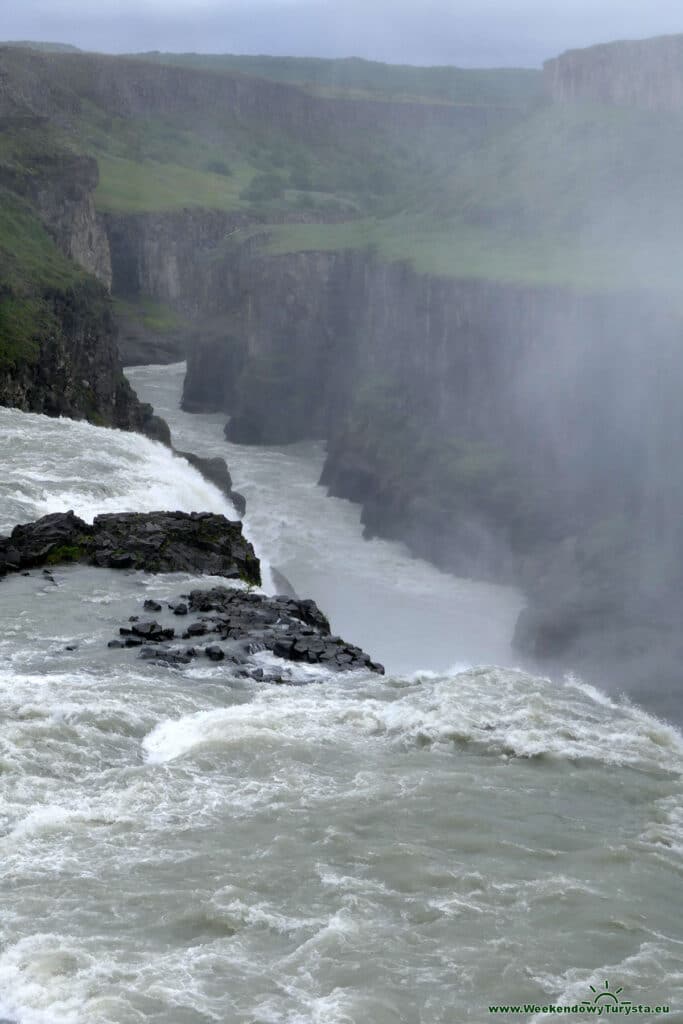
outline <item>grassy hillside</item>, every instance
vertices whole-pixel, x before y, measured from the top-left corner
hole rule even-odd
[[[386,258],[410,260],[419,270],[451,276],[478,277],[537,284],[566,284],[592,289],[642,286],[678,292],[683,255],[683,201],[679,185],[683,171],[683,123],[673,115],[646,113],[622,108],[578,105],[545,107],[462,158],[428,190],[412,195],[410,204],[400,214],[343,225],[300,225],[275,228],[269,244],[273,252],[372,245]]]
[[[383,147],[380,140],[357,138],[345,148],[331,145],[316,147],[282,135],[269,141],[260,129],[221,130],[220,137],[210,140],[170,121],[129,122],[112,126],[107,134],[90,131],[93,122],[88,119],[74,145],[98,157],[101,181],[95,198],[100,209],[124,212],[173,209],[198,205],[221,210],[250,210],[259,212],[297,210],[350,213],[391,212],[420,177],[430,171],[429,162],[418,154]]]
[[[403,210],[444,171],[509,119],[518,119],[531,97],[537,100],[541,74],[522,72],[465,72],[458,69],[401,68],[361,61],[318,61],[245,58],[251,71],[268,71],[288,82],[275,96],[270,89],[251,115],[243,115],[235,105],[207,107],[199,118],[180,102],[176,113],[145,114],[123,118],[104,106],[102,99],[86,98],[88,76],[98,73],[91,56],[53,54],[22,60],[15,47],[1,55],[10,80],[16,75],[20,99],[26,95],[32,68],[49,83],[50,67],[56,70],[58,108],[51,120],[59,145],[97,157],[101,171],[96,200],[102,210],[124,212],[167,210],[199,205],[217,209],[250,211],[267,216],[269,212],[305,211],[312,218],[384,216]],[[446,129],[430,117],[387,117],[355,118],[347,106],[352,87],[392,101],[418,92],[423,100],[464,104],[465,113]],[[325,131],[312,136],[300,91],[291,85],[309,71],[322,87],[338,78],[343,97],[318,113]],[[223,75],[233,80],[243,58],[187,60],[203,68],[213,84]],[[135,90],[129,63],[121,65],[122,88]],[[189,80],[169,83],[168,88],[196,90],[196,73]],[[340,102],[339,128],[335,129],[335,103]],[[102,58],[105,67],[111,69],[112,58]]]
[[[93,108],[88,110],[73,144],[99,158],[101,182],[96,197],[100,208],[124,212],[171,209],[199,205],[222,210],[310,210],[360,212],[388,212],[429,166],[423,155],[395,145],[391,148],[361,133],[342,146],[328,143],[316,146],[276,130],[269,134],[261,125],[217,124],[211,132],[197,131],[177,120],[165,119],[130,121],[109,118]]]
[[[195,72],[178,71],[178,79],[165,82],[163,88],[178,93],[177,111],[145,112],[144,97],[150,69],[135,83],[130,61],[121,64],[121,89],[135,94],[139,115],[118,117],[115,58],[102,57],[102,71],[110,86],[110,97],[88,87],[98,73],[97,58],[92,55],[25,53],[18,46],[0,50],[0,62],[14,107],[1,97],[13,120],[2,125],[0,150],[11,141],[19,123],[15,114],[36,104],[43,119],[32,127],[38,151],[46,100],[57,145],[98,158],[101,181],[96,200],[101,209],[124,212],[173,209],[196,205],[224,210],[273,211],[301,210],[339,215],[384,214],[403,207],[406,195],[432,174],[435,167],[478,143],[491,127],[487,115],[464,116],[461,130],[444,133],[415,117],[404,125],[395,115],[390,124],[373,116],[356,118],[344,100],[340,110],[339,128],[335,128],[334,104],[313,110],[314,123],[321,129],[316,136],[309,123],[310,101],[302,102],[302,91],[283,84],[281,93],[269,86],[241,109],[238,98],[252,83],[240,75],[237,89],[227,87],[228,103],[217,103],[216,81],[223,77],[234,82],[235,74],[206,72],[207,105],[198,117],[196,104],[183,102],[183,96],[201,94],[203,85]]]
[[[329,114],[330,129],[324,138],[312,139],[306,123],[287,122],[274,109],[270,119],[247,119],[228,109],[208,110],[200,122],[185,115],[127,118],[113,116],[90,101],[81,101],[79,118],[73,118],[62,134],[62,143],[98,157],[101,181],[96,200],[102,210],[126,212],[172,209],[198,205],[224,210],[241,210],[261,213],[303,210],[310,214],[355,216],[388,214],[402,210],[416,192],[496,129],[501,117],[498,111],[466,118],[461,129],[445,131],[427,121],[423,126],[409,123],[371,129],[359,125],[334,131],[334,107]],[[286,108],[286,91],[279,102]]]
[[[194,206],[253,212],[261,222],[282,221],[282,213],[299,211],[318,223],[280,225],[268,231],[272,252],[373,246],[383,258],[409,260],[421,271],[446,275],[598,289],[644,286],[679,292],[678,270],[683,254],[683,202],[678,184],[683,173],[683,122],[672,115],[593,105],[538,104],[539,76],[533,73],[392,67],[363,61],[323,61],[289,58],[247,58],[157,54],[148,59],[185,63],[213,69],[206,74],[256,72],[289,82],[310,80],[316,87],[354,89],[393,99],[416,95],[449,103],[496,104],[506,97],[519,108],[503,121],[483,116],[470,133],[423,126],[417,136],[414,123],[391,133],[357,128],[315,139],[293,118],[286,129],[278,116],[249,120],[228,109],[208,110],[199,123],[185,114],[122,118],[81,98],[49,134],[42,122],[0,134],[0,165],[30,174],[41,147],[58,146],[96,156],[101,171],[96,200],[101,210],[124,212],[156,211]]]

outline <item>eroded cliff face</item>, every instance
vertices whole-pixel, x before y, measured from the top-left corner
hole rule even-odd
[[[588,101],[617,104],[651,110],[667,110],[680,111],[683,107],[683,35],[671,35],[644,40],[616,42],[568,52],[544,63],[544,80],[546,91],[553,100],[560,102]]]
[[[170,443],[167,425],[153,415],[151,406],[141,403],[123,376],[117,349],[115,326],[106,294],[98,283],[85,279],[81,285],[62,291],[53,290],[46,298],[51,315],[39,337],[33,357],[0,367],[0,403],[30,412],[88,420],[96,424],[143,432],[155,439]]]
[[[257,242],[237,247],[212,271],[222,286],[214,292],[214,313],[222,312],[226,326],[225,334],[201,339],[189,356],[183,403],[184,408],[202,408],[205,402],[231,413],[230,438],[248,443],[285,443],[309,437],[326,437],[343,410],[346,394],[356,375],[356,365],[360,348],[353,333],[362,317],[362,303],[368,298],[366,256],[355,253],[303,253],[275,259],[264,254]]]
[[[94,423],[147,433],[150,437],[171,443],[167,425],[153,414],[151,407],[140,403],[124,377],[117,347],[117,332],[108,295],[112,279],[110,250],[104,224],[95,211],[93,193],[99,179],[96,160],[48,147],[31,154],[25,165],[6,163],[0,169],[0,186],[10,198],[19,197],[25,205],[26,225],[42,222],[55,245],[67,259],[83,268],[84,275],[71,268],[61,281],[50,269],[49,252],[44,265],[23,265],[5,280],[4,267],[0,277],[0,330],[12,328],[12,319],[25,317],[21,309],[31,310],[32,328],[23,330],[23,343],[3,352],[0,361],[0,403],[32,412],[90,420]],[[45,236],[44,248],[50,249],[53,243]],[[63,260],[62,272],[69,265]]]
[[[214,125],[216,109],[225,111],[226,116],[297,132],[301,139],[339,141],[345,131],[381,132],[439,129],[477,134],[484,128],[507,122],[514,110],[510,107],[393,102],[368,99],[337,100],[316,96],[294,85],[233,73],[219,73],[96,54],[54,54],[0,47],[0,117],[28,110],[40,116],[63,118],[78,110],[85,99],[114,115],[124,117],[179,115],[191,118],[195,128]]]
[[[29,201],[61,251],[109,289],[112,283],[112,273],[109,244],[103,219],[96,213],[93,196],[99,180],[99,171],[96,159],[63,151],[46,151],[30,154],[30,169],[14,167],[4,164],[0,166],[0,185]]]
[[[456,573],[521,583],[531,602],[516,632],[520,650],[547,659],[565,658],[576,667],[593,658],[624,671],[624,659],[641,668],[656,649],[674,672],[683,544],[678,512],[683,498],[683,474],[671,446],[683,430],[683,412],[678,396],[683,379],[682,310],[656,296],[589,293],[422,276],[403,264],[385,264],[363,252],[306,253],[274,257],[245,246],[225,265],[221,300],[231,331],[200,343],[190,355],[184,401],[186,409],[224,409],[231,415],[226,435],[237,442],[285,443],[309,437],[329,439],[323,482],[332,493],[362,503],[366,532],[404,540],[414,552]]]
[[[147,295],[167,304],[191,317],[202,318],[209,316],[220,300],[220,284],[215,280],[213,269],[220,249],[235,231],[252,223],[254,218],[239,212],[232,213],[199,208],[134,214],[104,214],[104,223],[111,254],[114,293],[125,298]]]
[[[235,363],[237,330],[242,331],[244,310],[248,307],[247,292],[257,301],[261,283],[258,255],[261,240],[248,234],[250,229],[260,229],[264,216],[247,212],[224,212],[199,208],[132,214],[106,213],[103,219],[111,258],[113,295],[133,303],[141,299],[153,299],[182,316],[182,326],[162,333],[145,331],[142,324],[119,313],[121,351],[126,364],[178,361],[197,349],[196,359],[201,360],[208,349],[225,357],[221,370],[211,382],[207,373],[204,394],[198,396],[198,409],[211,405],[217,410],[225,408],[224,381],[235,377],[241,358]],[[300,211],[274,213],[269,217],[272,223],[298,223],[339,219],[339,214]],[[210,401],[207,389],[215,383],[215,396]],[[186,392],[186,408],[192,408],[192,395]]]
[[[559,288],[529,287],[476,280],[452,280],[419,274],[403,263],[386,264],[364,251],[313,252],[271,256],[256,244],[238,248],[211,272],[221,286],[213,294],[213,313],[222,313],[230,327],[231,342],[211,339],[190,356],[186,388],[198,402],[215,358],[227,347],[244,359],[240,379],[223,379],[224,406],[238,422],[249,413],[258,424],[257,441],[277,443],[304,437],[329,437],[361,384],[384,379],[399,384],[407,410],[420,409],[430,425],[462,436],[484,440],[515,437],[515,446],[527,452],[561,447],[571,432],[577,439],[577,470],[583,472],[586,454],[592,447],[592,424],[585,421],[584,410],[606,405],[603,418],[629,430],[619,436],[632,452],[641,429],[632,421],[649,397],[651,371],[635,373],[643,357],[643,338],[675,336],[682,323],[674,308],[646,296],[591,294]],[[285,416],[295,393],[307,394],[301,415]],[[272,386],[266,398],[259,385],[260,370],[271,378]]]
[[[70,155],[56,159],[48,156],[40,163],[36,162],[34,178],[27,184],[27,193],[63,253],[96,278],[110,291],[112,283],[112,271],[109,245],[103,221],[96,211],[93,196],[99,180],[98,163],[94,158]]]

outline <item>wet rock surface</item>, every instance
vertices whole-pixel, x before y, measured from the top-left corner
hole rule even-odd
[[[216,486],[233,504],[239,516],[244,516],[246,509],[246,500],[242,494],[233,490],[232,485],[232,478],[224,457],[203,457],[190,452],[174,449],[175,454],[183,458],[202,474],[204,478]]]
[[[140,647],[140,658],[178,666],[186,665],[197,659],[224,665],[231,675],[274,683],[295,682],[287,668],[277,669],[262,665],[254,656],[266,651],[285,661],[324,667],[333,671],[363,670],[384,674],[384,669],[365,652],[331,633],[328,620],[313,601],[293,599],[287,596],[271,597],[238,588],[216,587],[194,590],[176,603],[168,604],[164,615],[172,616],[182,604],[191,618],[180,632],[178,625],[168,626],[158,620],[137,619],[119,629],[119,637],[109,642],[109,648]],[[147,599],[145,609],[158,603]]]
[[[82,563],[105,568],[145,570],[154,573],[179,572],[205,573],[260,584],[260,565],[251,545],[243,536],[241,522],[232,522],[221,515],[209,513],[160,512],[142,513],[115,513],[97,516],[91,526],[70,511],[46,516],[35,522],[16,526],[9,537],[0,537],[0,576],[40,566],[52,566],[64,563]]]

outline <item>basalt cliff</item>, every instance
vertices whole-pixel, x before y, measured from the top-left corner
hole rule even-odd
[[[631,666],[636,676],[656,650],[659,671],[676,672],[680,576],[680,514],[683,478],[670,447],[683,428],[678,392],[683,375],[683,313],[678,305],[647,294],[591,294],[566,288],[529,287],[422,275],[402,263],[386,264],[368,252],[314,253],[274,256],[246,252],[232,260],[220,291],[230,332],[197,345],[190,355],[184,395],[185,408],[228,412],[227,438],[242,443],[282,444],[308,438],[327,438],[328,453],[321,481],[332,494],[361,503],[365,533],[405,541],[413,552],[459,575],[521,583],[531,603],[519,622],[516,640],[521,651],[550,662]]]
[[[560,102],[588,101],[639,107],[643,109],[680,111],[683,107],[683,35],[672,35],[643,40],[633,40],[613,42],[585,49],[569,51],[544,63],[544,77],[546,90],[553,99]]]
[[[0,402],[26,411],[88,419],[99,424],[146,432],[152,437],[168,441],[168,430],[147,405],[139,402],[123,375],[117,344],[117,331],[109,297],[111,282],[110,247],[103,222],[94,209],[93,194],[98,182],[98,166],[93,158],[47,147],[27,155],[24,161],[0,162],[0,202],[3,242],[0,248]],[[4,131],[23,130],[26,123],[35,123],[32,115],[18,113],[4,122]]]

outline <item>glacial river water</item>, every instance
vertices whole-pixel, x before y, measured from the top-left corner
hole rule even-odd
[[[361,541],[357,508],[328,498],[315,485],[322,456],[319,446],[250,450],[225,443],[222,416],[187,416],[177,410],[182,366],[130,371],[136,389],[169,419],[177,445],[203,454],[224,454],[249,504],[246,527],[260,554],[330,614],[334,628],[387,664],[387,676],[320,676],[319,686],[279,687],[246,682],[207,662],[169,670],[105,646],[124,619],[138,612],[145,597],[172,598],[196,582],[187,576],[158,577],[73,567],[0,582],[0,1017],[23,1024],[442,1024],[555,1020],[555,1012],[490,1013],[490,1005],[582,1006],[574,1021],[606,1005],[669,1005],[670,1013],[639,1013],[637,1020],[683,1021],[683,783],[683,739],[674,728],[579,681],[551,682],[516,667],[508,642],[521,599],[512,591],[450,579],[391,543]],[[86,518],[114,509],[208,509],[233,514],[223,495],[163,447],[133,435],[0,409],[0,531],[50,511],[73,508]]]

